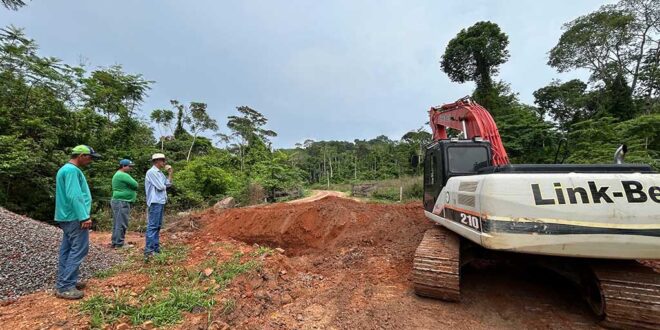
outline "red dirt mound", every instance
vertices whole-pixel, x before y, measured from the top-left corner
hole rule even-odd
[[[342,247],[361,246],[387,246],[388,250],[400,247],[407,250],[418,243],[420,234],[430,227],[430,222],[424,218],[422,206],[418,203],[411,203],[400,205],[371,204],[330,196],[314,202],[305,204],[280,204],[253,208],[233,209],[221,211],[210,210],[202,214],[202,232],[209,236],[227,236],[243,241],[285,248],[289,255],[321,251],[332,251]]]

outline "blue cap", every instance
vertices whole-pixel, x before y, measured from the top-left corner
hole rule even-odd
[[[122,159],[119,163],[120,166],[134,166],[134,164],[131,160],[127,159]]]

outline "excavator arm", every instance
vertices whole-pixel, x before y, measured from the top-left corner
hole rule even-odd
[[[448,139],[447,128],[452,128],[463,132],[466,139],[471,139],[476,137],[480,137],[491,143],[492,153],[492,165],[502,165],[509,164],[509,160],[500,137],[496,124],[489,112],[483,107],[475,102],[470,97],[465,97],[453,103],[443,105],[440,107],[433,107],[429,110],[430,120],[434,140]]]

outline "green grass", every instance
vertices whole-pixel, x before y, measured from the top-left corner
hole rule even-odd
[[[111,298],[96,294],[82,302],[80,306],[81,311],[90,315],[90,327],[95,328],[100,328],[104,325],[116,322],[120,319],[128,319],[132,325],[140,325],[149,320],[153,322],[155,326],[162,326],[174,324],[182,320],[182,311],[192,312],[194,309],[201,308],[208,310],[215,304],[212,291],[182,285],[172,287],[160,294],[153,295],[153,291],[146,291],[131,302],[131,296],[126,292],[118,292]]]
[[[198,266],[198,274],[202,274],[203,270],[209,268],[213,270],[211,277],[213,277],[217,285],[223,290],[233,279],[240,275],[261,268],[261,263],[257,260],[251,259],[245,262],[240,262],[243,255],[241,252],[237,252],[227,261],[220,263],[214,258],[205,261]],[[255,257],[272,253],[274,250],[264,246],[262,250],[259,248],[251,253],[250,256]]]
[[[127,261],[120,264],[113,266],[110,268],[98,271],[93,274],[93,277],[101,279],[105,279],[113,276],[124,271],[131,269],[132,264],[131,261]]]
[[[138,326],[149,320],[157,327],[172,325],[181,321],[183,317],[182,313],[202,310],[209,311],[216,303],[214,296],[219,291],[224,290],[237,276],[259,269],[262,264],[255,257],[272,254],[274,250],[268,247],[260,247],[250,253],[246,261],[241,260],[245,256],[237,251],[228,261],[220,262],[213,258],[205,261],[190,270],[176,264],[188,257],[188,247],[179,245],[164,246],[160,255],[154,257],[153,262],[146,264],[135,262],[123,264],[98,273],[97,277],[106,278],[123,271],[140,270],[149,275],[150,282],[142,292],[136,293],[115,290],[111,296],[95,294],[78,304],[80,311],[90,316],[90,328],[101,328],[105,325],[127,320],[134,326]],[[221,307],[222,313],[229,314],[234,310],[236,303],[233,299],[223,301]],[[202,270],[209,268],[214,270],[210,277],[203,276]]]
[[[160,250],[162,251],[154,256],[153,257],[152,262],[157,265],[170,265],[179,262],[183,260],[187,257],[189,250],[188,246],[182,245],[173,245],[171,246],[167,246]]]
[[[231,314],[235,309],[236,305],[236,301],[233,299],[228,299],[223,302],[222,311],[222,313],[225,315]]]
[[[403,202],[414,201],[420,201],[423,196],[422,176],[412,176],[410,177],[403,177],[399,179],[394,179],[360,182],[361,184],[368,183],[374,183],[377,185],[375,189],[369,192],[367,195],[369,201],[380,202],[398,202],[400,199],[400,188],[403,187]]]
[[[250,255],[254,257],[261,256],[269,256],[273,254],[274,253],[274,249],[271,248],[266,246],[259,246],[257,249],[250,253]]]

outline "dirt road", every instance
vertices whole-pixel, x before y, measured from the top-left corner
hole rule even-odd
[[[333,193],[320,192],[298,202],[224,210],[209,210],[196,214],[165,235],[166,243],[179,242],[187,245],[191,251],[185,263],[191,267],[211,256],[221,255],[224,247],[232,245],[245,252],[260,246],[280,247],[284,252],[267,257],[257,277],[241,277],[226,290],[217,293],[217,302],[230,297],[237,303],[231,314],[215,310],[198,314],[186,314],[185,320],[174,328],[184,329],[206,329],[214,318],[233,328],[246,329],[536,329],[591,329],[598,328],[596,321],[573,287],[557,277],[513,264],[475,270],[470,267],[464,271],[463,301],[458,304],[420,298],[413,293],[409,278],[413,253],[425,230],[433,226],[424,217],[420,203],[398,204],[378,204],[359,202],[340,197]],[[36,328],[47,329],[85,327],[88,317],[78,314],[75,304],[58,300],[47,293],[38,293],[23,298],[16,303],[0,308],[0,322],[4,328]],[[137,288],[145,285],[145,277],[122,273],[108,279],[92,281],[90,291],[112,294],[114,287]],[[196,229],[181,233],[193,221]]]
[[[312,190],[310,196],[286,202],[289,204],[297,204],[313,202],[330,196],[337,197],[348,198],[347,193],[337,191],[325,190]]]

